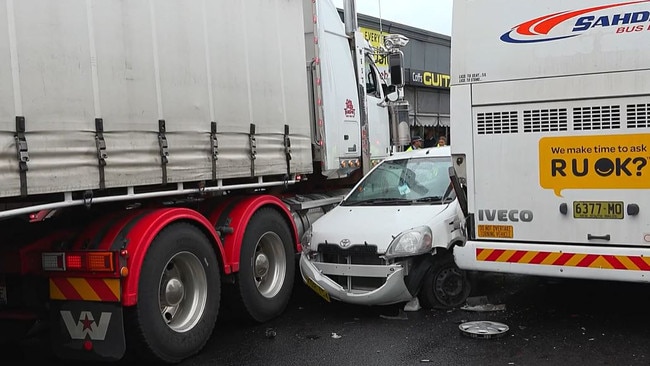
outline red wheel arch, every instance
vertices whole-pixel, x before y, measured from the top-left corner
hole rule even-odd
[[[128,276],[124,278],[122,292],[123,296],[122,303],[126,306],[137,304],[138,288],[141,267],[150,244],[161,230],[173,222],[186,221],[196,224],[207,234],[209,240],[213,241],[221,259],[225,258],[222,244],[214,228],[206,218],[196,211],[185,208],[165,208],[152,210],[142,210],[140,214],[131,216],[131,220],[121,228],[122,240],[119,235],[113,238],[112,243],[124,245],[128,255],[127,262],[129,271]],[[231,272],[230,267],[224,262],[223,270],[226,274]],[[120,248],[110,247],[114,250]]]
[[[290,227],[296,250],[299,251],[299,239],[297,236],[297,229],[291,213],[284,203],[277,196],[267,195],[257,195],[255,196],[241,196],[225,201],[213,210],[208,216],[209,220],[214,227],[222,225],[225,220],[230,219],[228,224],[233,230],[232,234],[225,235],[223,244],[225,255],[224,262],[229,265],[233,272],[239,272],[240,252],[245,230],[252,216],[262,207],[267,206],[271,206],[275,208],[284,215]]]

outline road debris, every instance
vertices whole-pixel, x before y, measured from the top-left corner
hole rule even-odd
[[[399,314],[395,316],[381,315],[380,316],[381,318],[389,320],[408,320],[408,317],[406,313],[401,309],[400,309],[398,313]]]
[[[468,306],[466,305],[460,308],[463,309],[461,310],[480,312],[504,311],[506,308],[505,304],[500,304],[496,305],[492,304],[484,304],[486,305]]]
[[[333,332],[332,334],[331,332],[331,337],[335,339],[338,339],[342,337],[343,336],[336,334],[338,333]]]
[[[483,312],[502,311],[506,310],[505,304],[491,304],[486,296],[478,296],[476,297],[471,297],[466,300],[466,304],[460,308],[463,310],[478,312]]]
[[[500,337],[504,335],[510,328],[506,325],[501,323],[490,321],[471,321],[459,325],[459,330],[460,328],[462,334],[471,338],[484,339],[488,339]]]
[[[419,302],[419,301],[418,297],[415,297],[406,303],[404,307],[404,311],[413,312],[418,311],[422,308]]]
[[[273,328],[266,328],[265,332],[265,336],[268,338],[272,338],[276,337],[277,333],[276,332]]]

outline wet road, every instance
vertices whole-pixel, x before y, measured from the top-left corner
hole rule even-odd
[[[183,362],[182,366],[199,365],[237,366],[244,365],[578,365],[650,365],[650,285],[574,280],[554,280],[530,277],[483,274],[478,277],[473,296],[486,295],[489,304],[506,310],[480,312],[458,309],[450,311],[426,310],[403,312],[400,306],[372,307],[355,306],[339,303],[326,303],[301,282],[297,283],[287,311],[279,318],[262,325],[245,325],[223,319],[202,353]],[[487,320],[506,324],[511,329],[501,337],[488,339],[474,339],[462,335],[458,328],[461,322]],[[41,365],[54,364],[44,352],[34,352],[43,345],[32,341],[2,352],[12,361],[0,364],[21,364],[27,361],[36,361]]]

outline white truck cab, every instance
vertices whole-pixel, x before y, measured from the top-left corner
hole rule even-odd
[[[305,283],[328,301],[332,299],[344,302],[365,305],[386,305],[413,300],[416,296],[424,307],[453,307],[463,304],[470,290],[465,274],[455,266],[451,252],[454,246],[464,242],[459,219],[459,207],[447,173],[451,164],[450,147],[437,147],[398,153],[385,159],[371,170],[349,193],[339,205],[317,220],[302,238],[302,251],[300,259],[300,270]]]

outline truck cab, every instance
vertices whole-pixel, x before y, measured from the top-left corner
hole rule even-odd
[[[403,98],[403,55],[401,49],[409,42],[406,37],[395,34],[387,35],[380,49],[373,48],[361,33],[357,22],[355,2],[346,0],[344,4],[344,22],[342,22],[338,10],[331,1],[303,1],[306,54],[310,100],[314,159],[321,163],[318,167],[326,178],[338,178],[347,176],[356,171],[367,173],[372,167],[395,151],[400,141],[409,137],[399,136],[398,124],[408,116],[399,116],[395,111],[409,105]],[[391,72],[389,78],[383,78],[373,60],[377,57],[388,59]]]
[[[456,307],[464,302],[470,290],[465,274],[456,268],[451,253],[454,246],[463,243],[464,239],[460,225],[458,204],[448,176],[448,170],[451,165],[450,147],[438,147],[397,153],[378,164],[352,189],[339,205],[317,220],[303,236],[300,268],[304,282],[328,301],[333,300],[362,305],[388,305],[417,299],[426,307]]]

